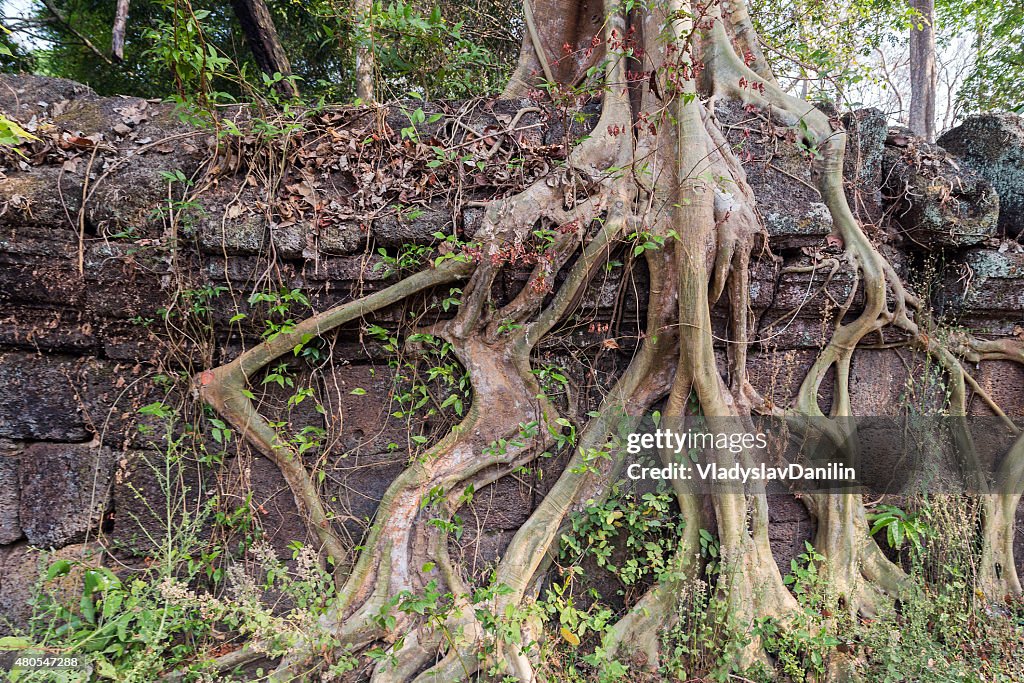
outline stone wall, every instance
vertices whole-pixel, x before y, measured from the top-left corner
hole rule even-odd
[[[6,153],[0,195],[0,616],[17,622],[28,615],[25,597],[37,574],[38,547],[130,568],[144,567],[170,494],[172,516],[197,510],[214,494],[225,511],[247,505],[283,556],[290,541],[307,537],[285,484],[270,462],[231,446],[222,458],[184,458],[168,491],[159,441],[161,421],[138,411],[156,401],[184,404],[169,380],[226,361],[258,339],[266,308],[248,302],[253,291],[299,290],[316,312],[389,283],[379,249],[394,257],[406,243],[429,243],[437,231],[471,236],[481,216],[480,201],[511,192],[557,167],[567,135],[582,133],[588,123],[528,101],[424,104],[425,117],[411,136],[409,112],[335,110],[319,113],[317,136],[282,130],[276,139],[300,160],[282,175],[279,153],[252,135],[232,136],[184,122],[169,105],[132,98],[99,98],[84,86],[49,78],[0,76],[0,108],[41,138],[20,156]],[[1024,249],[1001,236],[1020,234],[1018,186],[1005,180],[1020,172],[1019,118],[979,117],[942,137],[964,160],[886,125],[880,114],[866,109],[844,117],[852,135],[845,168],[852,206],[899,271],[951,321],[991,335],[1022,334]],[[788,132],[746,111],[719,106],[718,114],[748,172],[771,242],[752,269],[751,302],[758,321],[752,377],[766,397],[780,404],[790,399],[855,283],[810,174],[808,159]],[[343,532],[357,542],[381,495],[406,462],[410,428],[429,434],[431,420],[410,424],[394,417],[393,375],[384,348],[356,324],[331,337],[321,362],[295,371],[322,391],[326,418],[301,405],[288,412],[285,392],[264,388],[263,403],[294,425],[322,424],[333,438],[325,457],[328,489]],[[635,329],[644,307],[642,267],[626,282],[620,268],[597,281],[581,304],[583,321],[568,337],[576,351],[549,344],[539,352],[581,375],[584,363],[611,374],[631,350],[628,335],[609,347],[609,331]],[[499,554],[557,474],[557,460],[538,481],[503,480],[476,495],[462,543],[466,565],[477,571]],[[854,357],[852,399],[864,414],[887,412],[902,401],[922,362],[890,351],[862,351]],[[772,497],[772,541],[784,567],[814,530],[802,504],[787,495]],[[1012,413],[1024,413],[1024,373],[1013,365],[987,362],[977,379]],[[466,154],[454,171],[430,165],[431,144],[443,138]],[[497,295],[510,298],[523,283],[522,274],[508,273]],[[381,312],[373,321],[386,326],[409,313],[399,307]],[[1017,130],[991,151],[977,136],[1000,135]],[[239,109],[224,115],[241,124],[247,116]],[[210,454],[225,450],[204,436]],[[183,201],[185,186],[200,197]],[[714,315],[723,337],[723,310]],[[416,304],[427,311],[437,298]]]

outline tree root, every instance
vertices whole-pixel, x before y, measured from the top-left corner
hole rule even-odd
[[[664,417],[683,418],[692,392],[711,431],[729,431],[728,421],[750,423],[753,412],[822,420],[822,435],[839,445],[851,441],[840,418],[853,416],[849,384],[852,355],[865,338],[891,326],[906,333],[915,347],[936,357],[953,379],[956,406],[965,407],[966,385],[983,394],[954,354],[919,332],[913,316],[921,307],[855,220],[841,185],[846,135],[816,108],[781,91],[761,54],[744,0],[702,6],[671,0],[631,16],[641,47],[627,42],[627,16],[616,0],[604,0],[599,34],[545,13],[527,0],[527,27],[519,67],[506,93],[520,95],[537,83],[539,72],[554,86],[572,87],[591,64],[602,64],[605,87],[599,121],[592,134],[570,150],[565,167],[513,196],[491,202],[476,236],[483,250],[480,263],[450,262],[318,315],[197,379],[198,392],[258,450],[278,466],[326,554],[341,566],[346,552],[332,527],[331,515],[299,456],[256,410],[245,388],[256,373],[300,342],[431,287],[468,278],[457,316],[426,330],[448,341],[472,380],[473,400],[463,421],[400,474],[384,495],[360,553],[323,623],[339,647],[358,651],[376,642],[386,643],[390,661],[374,667],[373,683],[439,683],[472,678],[483,668],[528,683],[536,682],[542,624],[526,618],[519,638],[487,629],[475,613],[485,609],[500,617],[535,600],[568,514],[605,495],[626,461],[614,435],[635,428],[643,414],[667,395]],[[841,305],[831,340],[818,354],[790,409],[766,405],[747,378],[750,331],[750,256],[767,242],[745,174],[714,119],[714,98],[735,98],[793,127],[814,156],[813,173],[866,303],[854,320],[844,322],[854,295]],[[530,363],[531,351],[577,304],[601,265],[631,230],[661,247],[642,252],[651,276],[647,318],[640,348],[580,433],[567,466],[513,539],[494,571],[495,595],[480,605],[449,555],[448,525],[465,502],[464,490],[492,483],[530,461],[551,443],[559,415],[537,386]],[[737,492],[715,485],[711,499],[722,560],[715,588],[740,623],[767,616],[787,624],[801,607],[784,584],[768,543],[767,499],[763,486]],[[870,613],[903,590],[907,576],[871,540],[860,495],[806,496],[819,526],[814,546],[827,560],[821,571],[850,614]],[[698,533],[704,525],[702,500],[682,482],[672,482],[687,524],[669,571],[607,634],[602,645],[609,657],[624,653],[652,668],[660,663],[661,633],[680,617],[675,611],[681,591],[700,574]],[[989,596],[1022,590],[1012,563],[1012,523],[1019,496],[986,496],[984,542],[979,582]],[[507,245],[526,245],[539,222],[566,227],[513,300],[498,308],[489,298]],[[1024,360],[1021,345],[967,339],[956,352],[968,360]],[[711,307],[724,296],[729,308],[727,379],[719,372],[711,326]],[[448,592],[452,605],[443,618],[401,609],[403,596],[423,594],[429,585]],[[299,646],[277,669],[274,680],[289,680],[307,670],[314,651]],[[1000,474],[1018,488],[1024,480],[1024,441],[1018,439]],[[571,63],[553,60],[546,46],[554,35],[571,47],[599,45]],[[648,82],[627,81],[627,59],[654,66]],[[827,419],[817,395],[830,369],[836,376]],[[721,466],[750,462],[750,455],[715,451],[710,455]],[[551,5],[573,15],[589,11],[589,3],[559,0]],[[544,305],[551,282],[578,252],[564,280]],[[755,641],[738,664],[749,663],[761,653]]]

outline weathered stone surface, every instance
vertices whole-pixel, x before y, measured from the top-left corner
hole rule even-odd
[[[372,231],[375,244],[386,248],[397,248],[410,243],[428,243],[434,240],[432,234],[439,231],[445,234],[451,234],[453,224],[452,209],[445,203],[434,203],[426,206],[413,206],[403,211],[390,211],[373,221]]]
[[[1007,113],[990,113],[967,117],[963,123],[942,135],[937,143],[959,158],[993,185],[1000,198],[999,228],[1008,236],[1017,237],[1024,229],[1024,120],[1018,115]]]
[[[13,445],[0,442],[0,545],[12,543],[20,539],[23,535],[20,524],[19,515],[20,492],[18,472],[19,463],[17,450]]]
[[[928,250],[943,248],[961,248],[981,243],[995,234],[1000,210],[1000,199],[989,182],[973,171],[961,165],[941,148],[916,137],[907,129],[893,128],[887,138],[883,162],[883,190],[892,208],[892,218],[901,229],[902,236],[916,246]]]
[[[81,206],[81,182],[72,174],[65,174],[57,167],[44,167],[30,174],[10,174],[0,180],[0,189],[3,199],[0,203],[0,226],[33,226],[42,225],[61,230],[70,236],[78,232],[75,221]]]
[[[780,569],[785,576],[790,570],[790,561],[806,551],[805,542],[813,541],[816,525],[806,508],[801,502],[790,495],[768,495],[769,526],[769,540],[773,555]]]
[[[776,286],[772,289],[772,296],[761,315],[755,340],[762,346],[780,348],[818,348],[831,336],[836,315],[853,293],[853,308],[861,305],[862,297],[861,291],[854,292],[855,276],[851,266],[836,250],[830,252],[819,252],[812,256],[803,255],[786,259],[781,266]]]
[[[844,164],[844,175],[849,181],[846,188],[847,197],[856,217],[863,223],[877,224],[882,220],[883,204],[881,193],[884,145],[888,132],[888,122],[886,117],[879,109],[869,108],[846,113],[841,119],[848,134],[848,139]]]
[[[117,243],[100,243],[89,246],[85,254],[86,309],[97,316],[110,318],[156,317],[158,309],[165,306],[173,291],[173,278],[169,277],[170,266],[166,255],[143,252],[129,244]]]
[[[244,454],[232,459],[225,467],[227,474],[220,479],[224,489],[221,498],[221,510],[228,512],[245,504],[251,494],[251,504],[257,513],[257,522],[264,536],[275,550],[279,558],[292,558],[293,550],[289,545],[295,541],[315,544],[318,540],[309,537],[308,529],[298,509],[293,496],[277,467],[269,460],[261,456]]]
[[[108,449],[92,444],[67,444],[36,443],[26,446],[19,455],[20,525],[30,545],[45,548],[57,548],[84,540],[88,532],[97,532],[99,523],[108,504],[110,483],[113,472],[114,454]]]
[[[32,305],[47,304],[64,308],[78,309],[83,308],[84,286],[77,269],[78,238],[70,232],[56,227],[37,229],[22,226],[17,228],[6,227],[0,228],[0,302],[15,302]],[[0,182],[0,193],[4,189]]]
[[[51,307],[4,301],[0,298],[0,347],[52,353],[96,354],[102,335],[97,329],[92,316],[83,310]]]
[[[267,227],[265,218],[257,215],[245,214],[230,219],[218,216],[205,222],[197,232],[200,248],[211,254],[246,255],[257,254],[264,250]]]
[[[951,261],[944,270],[940,289],[936,297],[936,303],[945,315],[953,320],[964,319],[972,320],[981,317],[1001,318],[1005,323],[1019,321],[1024,311],[1024,290],[1020,282],[1024,275],[1024,248],[1008,245],[1004,250],[990,249],[971,249]]]
[[[833,228],[831,216],[814,185],[810,159],[793,144],[787,129],[776,128],[761,119],[746,112],[742,106],[735,103],[721,101],[717,103],[716,115],[724,125],[727,138],[746,170],[747,180],[755,194],[758,209],[770,236],[773,249],[784,250],[820,244]]]
[[[265,332],[262,308],[247,303],[252,292],[295,288],[307,295],[313,306],[293,311],[296,319],[395,283],[377,249],[393,254],[406,242],[430,243],[437,231],[473,237],[483,211],[446,205],[436,195],[405,201],[400,187],[387,189],[373,209],[350,212],[351,173],[335,168],[286,179],[276,197],[245,179],[245,167],[228,151],[196,205],[177,206],[173,230],[166,209],[168,188],[177,200],[184,188],[160,171],[191,173],[202,136],[142,147],[184,130],[164,120],[162,106],[121,99],[102,100],[75,84],[35,79],[43,95],[20,98],[49,104],[19,104],[0,86],[0,109],[26,117],[57,118],[67,129],[101,136],[116,151],[93,170],[91,184],[106,173],[84,215],[84,278],[78,273],[80,195],[88,154],[62,173],[60,160],[13,170],[0,183],[0,438],[20,442],[17,459],[0,455],[0,614],[6,613],[7,576],[36,577],[21,540],[73,542],[98,525],[92,493],[94,462],[118,463],[104,538],[120,560],[135,564],[154,553],[146,534],[164,535],[168,522],[160,513],[173,501],[172,528],[208,539],[209,525],[189,529],[190,519],[210,500],[200,492],[217,491],[223,513],[250,504],[278,555],[287,556],[290,540],[309,540],[290,493],[272,462],[243,451],[214,470],[186,458],[172,481],[163,481],[162,426],[150,421],[151,435],[140,434],[138,408],[164,396],[153,374],[194,371],[234,358]],[[772,404],[787,405],[836,322],[835,313],[853,291],[854,275],[831,234],[832,221],[815,188],[810,157],[795,144],[792,131],[724,103],[717,114],[744,165],[772,240],[751,269],[750,306],[759,324],[749,366],[751,381]],[[291,364],[297,386],[315,386],[328,415],[312,414],[310,400],[289,412],[286,393],[263,385],[258,392],[269,417],[327,428],[331,449],[308,457],[326,462],[324,487],[342,535],[358,544],[388,485],[409,465],[409,433],[430,433],[430,424],[394,419],[396,385],[386,363],[393,358],[364,329],[371,322],[392,328],[410,312],[398,304],[341,328],[323,340],[332,357],[314,373],[297,361]],[[538,347],[538,362],[562,365],[575,377],[613,378],[639,343],[648,285],[643,261],[601,273],[581,299],[579,316]],[[937,272],[946,312],[961,311],[975,329],[1011,334],[1022,318],[1024,265],[1016,248],[962,250],[964,232],[946,241],[948,223],[982,219],[957,213],[968,200],[953,194],[927,233],[929,244],[948,247]],[[892,238],[881,195],[885,123],[877,111],[848,115],[847,191],[856,214],[902,276],[920,266],[920,245]],[[529,486],[509,478],[480,490],[463,515],[466,530],[453,557],[475,573],[504,553],[511,535],[566,464],[558,458],[542,462],[543,476]],[[863,411],[875,413],[902,399],[909,373],[894,351],[860,351],[853,360],[851,392]],[[774,554],[784,570],[815,529],[805,510],[792,497],[772,496],[770,532]],[[976,376],[1011,410],[1024,412],[1024,379],[1016,366],[985,363]],[[572,123],[568,132],[529,112],[511,140],[517,145],[555,144],[586,132],[588,121]],[[223,288],[201,316],[163,320],[156,311],[204,288]],[[497,103],[465,121],[485,139],[510,121],[522,103]],[[506,301],[522,288],[526,273],[507,268],[495,285],[494,297]],[[725,302],[719,301],[711,314],[720,364],[729,340]],[[502,193],[515,183],[474,186],[488,179],[470,176],[475,199]],[[941,157],[941,178],[967,178],[958,162]],[[830,410],[833,375],[830,371],[819,390],[820,408]],[[125,106],[141,117],[124,136],[113,129],[125,120]],[[386,120],[394,131],[409,124],[400,110],[390,110]],[[424,297],[431,316],[447,289]],[[931,183],[920,158],[907,170]],[[66,489],[55,493],[44,475],[63,479]],[[418,131],[423,137],[439,133],[443,119]],[[132,154],[124,168],[109,165]],[[26,503],[24,477],[34,497]],[[281,195],[296,207],[290,215]],[[77,523],[66,517],[76,505]],[[99,434],[100,449],[87,443]],[[557,163],[557,152],[542,163]]]
[[[12,439],[40,439],[58,441],[83,441],[91,437],[80,411],[81,406],[71,378],[75,374],[77,363],[69,358],[45,357],[19,352],[0,352],[0,385],[3,391],[3,399],[0,403],[0,437]]]
[[[109,236],[128,233],[137,237],[150,237],[163,229],[156,210],[167,204],[168,182],[160,171],[179,171],[187,177],[194,172],[208,145],[208,132],[187,126],[176,114],[172,105],[156,103],[138,98],[100,98],[85,86],[61,79],[5,74],[0,75],[0,109],[24,122],[27,129],[34,132],[41,123],[59,130],[65,143],[61,145],[63,164],[43,168],[41,173],[11,174],[1,184],[11,195],[29,197],[28,206],[19,201],[11,202],[13,210],[0,211],[0,223],[30,224],[50,217],[55,225],[66,226],[70,232]],[[93,158],[92,147],[117,150],[130,157],[130,162],[110,163],[100,153]],[[87,172],[90,176],[87,209],[80,215],[82,191]],[[34,186],[45,192],[31,191]]]
[[[115,512],[113,527],[108,533],[108,538],[123,559],[128,562],[156,554],[160,550],[153,545],[153,541],[166,537],[169,529],[176,536],[175,543],[183,544],[194,538],[208,538],[209,529],[204,526],[201,516],[211,513],[204,506],[216,493],[215,478],[209,468],[201,466],[192,458],[179,458],[166,466],[163,454],[153,451],[130,451],[118,455],[111,491],[112,505]]]
[[[981,388],[1009,415],[1019,415],[1024,414],[1024,367],[1011,361],[992,361],[983,363],[974,371],[974,377]],[[977,415],[994,415],[993,411],[982,400],[975,400],[970,403],[971,413]],[[1017,561],[1024,561],[1023,557]]]
[[[340,222],[322,226],[316,231],[315,244],[319,251],[329,254],[336,254],[341,255],[354,253],[362,249],[366,243],[367,232],[356,222]]]

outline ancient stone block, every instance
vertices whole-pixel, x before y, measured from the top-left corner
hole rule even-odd
[[[18,471],[18,454],[12,445],[0,443],[0,545],[12,543],[23,536],[19,519],[19,513],[20,493]]]
[[[0,346],[52,353],[96,353],[101,336],[92,316],[84,311],[55,306],[38,306],[0,300]]]
[[[452,218],[451,207],[441,202],[425,206],[413,206],[400,211],[390,211],[373,221],[371,228],[373,242],[378,246],[396,248],[409,243],[423,244],[435,241],[432,236],[434,232],[450,233],[452,229]]]
[[[109,490],[115,458],[111,450],[92,444],[33,443],[25,447],[19,455],[19,485],[21,493],[19,512],[20,525],[30,545],[46,548],[60,547],[83,540],[89,531],[96,531],[109,500]]]
[[[319,227],[316,232],[315,244],[321,252],[328,254],[341,255],[354,253],[363,249],[367,239],[367,235],[357,222],[341,222],[339,223],[332,223]]]
[[[967,117],[963,123],[942,135],[937,143],[964,161],[965,165],[976,171],[994,187],[1000,198],[999,228],[1007,235],[1014,237],[1024,232],[1024,122],[1019,115],[1007,113],[990,113]]]
[[[805,542],[812,542],[817,526],[804,505],[791,495],[768,495],[769,527],[769,540],[773,555],[783,575],[789,572],[792,560],[805,552]]]
[[[844,176],[851,181],[846,188],[848,201],[856,217],[864,223],[878,223],[882,216],[882,198],[880,190],[882,177],[882,161],[884,149],[884,143],[888,133],[888,124],[886,116],[878,109],[868,108],[847,113],[841,119],[847,131],[848,139],[844,164]]]
[[[1024,311],[1024,289],[1019,284],[1024,275],[1024,251],[1012,247],[1005,250],[973,248],[951,261],[943,271],[940,291],[936,297],[936,302],[945,314],[954,318],[999,315],[1011,314],[1014,320],[1020,320]]]
[[[718,102],[715,114],[724,125],[728,141],[744,167],[748,182],[755,195],[757,208],[772,240],[773,250],[792,249],[820,244],[832,229],[831,215],[822,201],[811,173],[810,158],[795,145],[788,129],[778,129],[757,117],[753,117],[740,106],[733,103]]]
[[[201,248],[204,252],[212,254],[246,255],[260,253],[264,248],[267,231],[267,221],[261,216],[243,213],[233,218],[228,218],[223,214],[217,213],[214,217],[203,222],[196,234]]]
[[[66,441],[84,441],[91,435],[81,414],[81,404],[72,378],[78,366],[71,358],[56,356],[42,356],[23,352],[0,353],[0,437],[15,439]]]
[[[51,562],[63,559],[73,561],[73,566],[68,574],[47,583],[45,589],[47,593],[71,606],[76,604],[81,598],[83,573],[88,567],[97,566],[101,563],[103,548],[97,544],[75,544],[43,555],[27,543],[19,543],[0,547],[0,610],[0,637],[11,633],[9,626],[24,628],[32,614],[31,598],[37,582]]]
[[[164,453],[153,451],[132,451],[120,455],[112,485],[112,503],[115,515],[108,537],[115,548],[126,559],[153,556],[158,550],[152,543],[171,534],[174,542],[180,546],[194,538],[208,538],[209,528],[205,526],[211,521],[205,506],[217,492],[215,472],[190,458],[177,458],[167,464]]]
[[[883,192],[892,208],[893,219],[901,230],[902,236],[916,247],[931,250],[946,248],[961,248],[981,243],[995,234],[1000,207],[999,198],[989,182],[970,169],[962,166],[941,148],[916,137],[907,129],[895,128],[890,131],[883,159]]]
[[[77,233],[76,220],[80,209],[82,178],[72,173],[62,173],[60,167],[34,167],[31,172],[13,172],[0,180],[0,196],[4,197],[0,205],[0,226],[36,226],[40,225],[63,230],[69,235]]]

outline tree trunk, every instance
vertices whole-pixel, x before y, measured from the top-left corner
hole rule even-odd
[[[934,23],[935,19],[934,0],[909,0],[910,7],[921,14],[914,18],[915,25],[910,30],[910,65],[911,95],[908,125],[914,133],[926,138],[930,143],[935,141],[935,115],[937,80],[936,73],[935,38]]]
[[[375,67],[373,45],[372,10],[373,0],[355,0],[354,9],[360,25],[359,40],[356,52],[356,96],[365,103],[371,103],[375,101],[374,75]]]
[[[294,96],[298,95],[298,89],[290,79],[292,74],[289,61],[280,41],[266,2],[262,0],[232,0],[232,5],[258,67],[269,76],[279,73],[285,78],[276,85],[279,92],[285,95]]]
[[[268,365],[308,339],[438,286],[464,281],[457,315],[426,330],[449,343],[471,380],[474,402],[462,422],[391,483],[331,612],[321,621],[339,650],[357,653],[383,641],[389,652],[374,668],[372,683],[442,683],[475,679],[481,670],[523,683],[547,679],[537,646],[551,634],[525,609],[538,598],[569,516],[607,498],[628,459],[619,441],[666,395],[665,415],[685,417],[692,395],[712,432],[725,433],[731,420],[753,429],[753,412],[794,420],[814,417],[837,446],[852,441],[844,426],[856,413],[850,391],[852,358],[864,341],[888,331],[904,337],[909,347],[939,358],[955,390],[950,402],[964,415],[964,368],[940,341],[921,332],[913,319],[923,307],[857,221],[847,201],[842,173],[847,134],[822,111],[780,89],[760,51],[744,0],[728,4],[657,0],[628,10],[616,0],[525,0],[526,37],[506,96],[537,95],[548,87],[557,98],[600,99],[600,117],[590,133],[567,148],[562,172],[540,176],[515,194],[488,202],[470,252],[312,317],[197,378],[200,394],[250,445],[276,463],[329,556],[345,556],[331,525],[329,506],[296,452],[259,412],[246,387]],[[854,287],[863,299],[858,313],[847,302],[791,404],[780,407],[760,396],[747,377],[751,331],[751,259],[766,239],[753,188],[716,115],[715,101],[730,100],[774,126],[786,126],[806,150],[813,150],[812,173],[846,259],[858,269]],[[770,549],[766,489],[760,482],[737,492],[713,481],[708,505],[683,483],[674,488],[688,526],[678,545],[672,571],[604,639],[607,650],[658,668],[663,637],[680,618],[677,608],[700,569],[700,537],[716,531],[719,565],[705,576],[740,629],[768,619],[785,629],[798,624],[803,607],[787,588]],[[649,267],[647,316],[637,352],[572,439],[555,427],[574,427],[541,392],[530,364],[541,340],[571,315],[615,248],[634,248],[639,226],[651,237],[641,254]],[[513,474],[556,439],[567,445],[569,461],[495,562],[491,584],[500,590],[480,601],[449,551],[447,526],[465,502],[460,495]],[[805,496],[817,519],[823,579],[851,620],[899,598],[907,577],[871,540],[862,495]],[[922,1],[923,27],[913,35],[915,79],[912,125],[934,138],[935,78],[933,0]],[[988,515],[985,590],[1019,593],[1010,543],[1013,505],[1005,504]],[[507,250],[531,244],[539,226],[552,226],[559,233],[515,298],[507,304],[493,296],[496,279],[514,264]],[[454,608],[433,620],[412,609],[383,620],[384,612],[430,585],[450,594]],[[290,681],[324,659],[318,643],[296,646],[270,678]],[[372,98],[372,32],[361,36],[356,66],[360,98]],[[1024,347],[1014,342],[963,342],[979,358],[1024,360]],[[729,313],[725,380],[716,347],[711,308],[724,297]],[[720,448],[707,454],[721,467],[752,464],[754,453]],[[771,645],[754,638],[728,665],[745,669]],[[549,278],[568,264],[568,272],[548,295]],[[365,0],[357,0],[358,26],[367,21]],[[832,394],[828,416],[820,407],[822,392]],[[515,628],[494,627],[516,614]]]
[[[123,61],[126,26],[129,12],[130,0],[118,0],[115,19],[112,31],[112,54],[114,59],[119,62]]]

